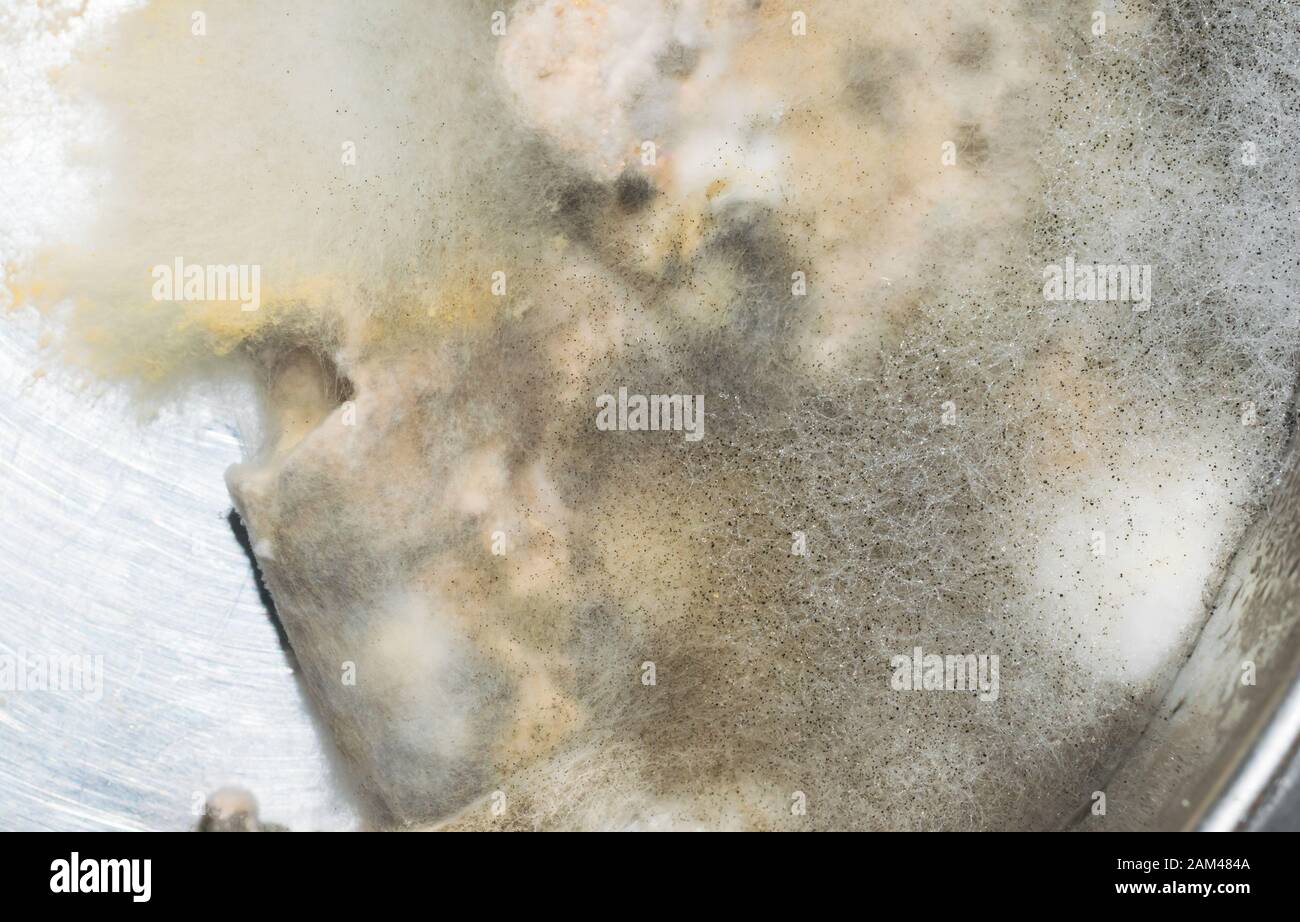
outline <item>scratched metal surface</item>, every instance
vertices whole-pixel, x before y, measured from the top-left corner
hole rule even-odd
[[[203,796],[224,785],[242,785],[258,796],[262,819],[301,829],[352,829],[359,823],[271,622],[261,604],[249,565],[225,518],[230,506],[221,475],[240,452],[230,424],[213,405],[194,405],[144,426],[134,423],[113,397],[90,398],[65,379],[41,376],[33,316],[0,316],[0,653],[31,665],[39,654],[103,656],[103,695],[84,690],[0,690],[0,830],[179,830],[192,827]]]

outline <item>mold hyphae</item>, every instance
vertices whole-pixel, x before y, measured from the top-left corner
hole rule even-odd
[[[159,0],[96,28],[56,83],[104,128],[95,144],[66,141],[68,184],[101,175],[99,202],[18,267],[71,299],[59,321],[66,359],[155,402],[235,369],[257,385],[262,422],[227,481],[310,691],[382,825],[454,828],[1046,828],[1075,817],[1142,729],[1193,640],[1226,563],[1276,471],[1287,434],[1296,365],[1296,230],[1295,9],[1257,1],[1109,5],[1102,30],[1077,3],[810,3],[798,12],[745,0],[522,0],[516,3],[227,2],[196,37],[182,5]],[[155,300],[147,267],[176,265],[260,268],[238,300],[206,284]]]

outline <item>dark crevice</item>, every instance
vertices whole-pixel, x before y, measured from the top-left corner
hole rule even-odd
[[[299,670],[299,664],[279,615],[273,598],[265,583],[254,553],[249,533],[237,510],[232,507],[226,518],[234,536],[247,557],[253,572],[254,579],[260,600],[277,633],[280,644],[288,659],[291,667],[296,674]]]

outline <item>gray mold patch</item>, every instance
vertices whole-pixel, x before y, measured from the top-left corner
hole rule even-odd
[[[248,180],[280,207],[347,219],[272,267],[310,280],[263,299],[284,309],[230,347],[261,362],[269,437],[228,479],[309,686],[386,824],[459,828],[1052,828],[1076,818],[1142,730],[1194,641],[1219,574],[1263,496],[1281,454],[1299,332],[1295,324],[1295,13],[1271,5],[1121,4],[1100,36],[1078,4],[1011,4],[977,17],[953,4],[824,4],[800,37],[783,10],[717,0],[697,17],[689,4],[614,2],[586,19],[558,0],[517,3],[501,42],[491,39],[487,6],[442,15],[449,31],[374,32],[389,84],[371,116],[381,170],[302,186],[290,202],[260,173]],[[1149,311],[1124,302],[1046,302],[1042,271],[1065,261],[1150,265],[1155,283]],[[596,398],[623,389],[642,395],[704,395],[706,438],[596,427]],[[1000,659],[1000,688],[988,701],[968,689],[894,687],[892,659],[916,651]],[[271,101],[249,115],[297,151],[304,144]],[[194,321],[158,335],[169,344],[198,328],[215,338],[227,328]],[[324,376],[316,389],[291,386],[285,375],[312,366]],[[374,89],[344,54],[322,60]],[[325,80],[301,40],[293,61]],[[280,419],[310,421],[284,439]]]

